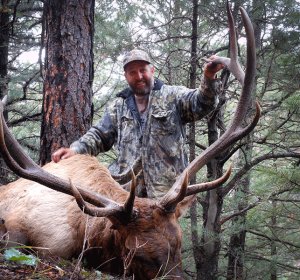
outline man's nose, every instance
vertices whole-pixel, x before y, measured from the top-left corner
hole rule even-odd
[[[141,80],[143,77],[143,76],[142,72],[137,72],[137,79]]]

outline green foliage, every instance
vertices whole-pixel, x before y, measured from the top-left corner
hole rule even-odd
[[[296,94],[293,95],[288,97],[285,101],[283,105],[287,111],[295,111],[297,114],[299,118],[300,114],[300,89],[297,94],[297,91]]]
[[[38,261],[38,260],[35,256],[31,255],[25,255],[15,248],[11,248],[4,251],[4,258],[9,261],[13,261],[18,263],[21,264],[32,266],[36,266]]]

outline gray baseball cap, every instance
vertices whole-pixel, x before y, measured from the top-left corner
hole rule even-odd
[[[148,54],[144,51],[138,49],[134,49],[131,51],[126,53],[123,60],[123,67],[125,70],[125,66],[129,63],[133,61],[144,61],[150,64],[150,58]]]

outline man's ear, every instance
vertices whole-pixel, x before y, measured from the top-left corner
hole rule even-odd
[[[150,65],[151,69],[151,73],[154,74],[155,70],[155,68],[151,63]]]

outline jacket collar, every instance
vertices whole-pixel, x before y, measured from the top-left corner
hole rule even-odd
[[[132,95],[132,92],[130,88],[128,87],[127,87],[116,95],[117,97],[121,97],[125,99]],[[153,90],[160,90],[164,84],[161,80],[157,79],[154,80],[154,85]]]

